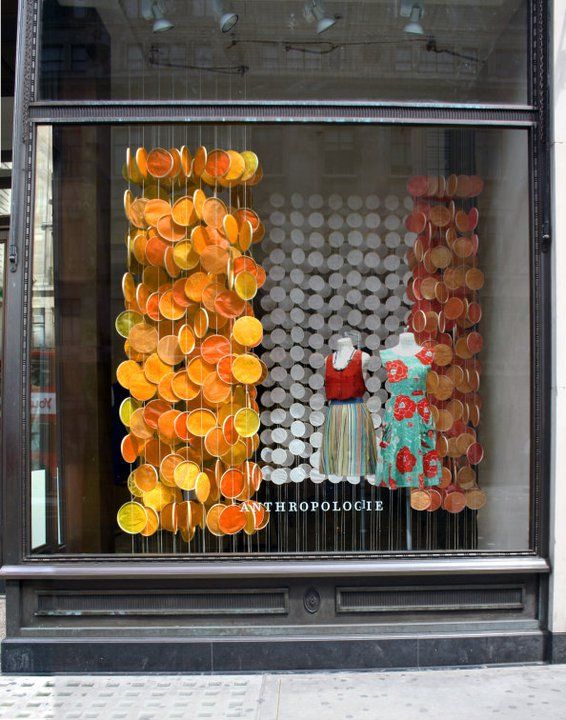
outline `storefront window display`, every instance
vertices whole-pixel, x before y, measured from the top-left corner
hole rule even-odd
[[[454,127],[291,125],[42,125],[37,127],[33,265],[32,393],[50,398],[47,410],[32,406],[32,523],[36,530],[35,553],[218,554],[235,555],[408,551],[529,550],[531,482],[531,305],[528,134],[525,130]],[[512,407],[514,432],[508,433],[507,420]]]

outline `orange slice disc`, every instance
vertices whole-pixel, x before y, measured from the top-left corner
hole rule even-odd
[[[138,372],[140,373],[133,374],[129,381],[129,390],[131,395],[136,399],[142,401],[149,401],[155,394],[157,389],[156,384],[149,381],[143,371]]]
[[[147,226],[144,214],[147,198],[136,198],[129,206],[129,211],[127,215],[128,219],[132,225],[139,229],[145,229]]]
[[[215,312],[215,302],[216,298],[220,293],[225,291],[225,287],[224,284],[216,280],[208,283],[202,292],[202,303],[205,307],[205,308],[211,312]]]
[[[431,207],[429,215],[431,223],[437,227],[445,227],[449,224],[451,219],[450,212],[446,206],[438,204]]]
[[[148,239],[145,249],[146,258],[149,264],[157,268],[163,266],[165,253],[168,247],[167,243],[161,238],[157,236],[153,236]]]
[[[209,176],[214,179],[220,178],[226,175],[230,167],[231,162],[230,157],[226,151],[218,149],[214,149],[209,153],[206,162],[205,169]]]
[[[195,338],[194,334],[191,329],[188,325],[182,325],[179,330],[177,335],[180,351],[185,355],[190,354],[193,350],[195,346]]]
[[[201,354],[204,361],[211,364],[216,364],[219,360],[230,352],[230,343],[228,339],[223,336],[214,334],[207,337],[201,344]]]
[[[120,528],[128,534],[135,534],[139,533],[146,527],[148,520],[146,509],[140,503],[134,502],[129,502],[122,505],[117,512],[117,522]]]
[[[174,394],[172,387],[172,381],[175,374],[174,372],[169,372],[162,378],[158,384],[157,390],[159,398],[164,400],[173,404],[177,402],[179,398]]]
[[[146,203],[144,210],[144,217],[148,225],[152,226],[156,226],[159,219],[164,216],[171,214],[171,206],[169,202],[159,198],[151,199]]]
[[[246,353],[246,354],[237,355],[232,364],[232,373],[235,379],[239,382],[246,385],[255,384],[260,378],[262,374],[262,368],[259,360],[255,355]]]
[[[150,491],[157,485],[158,479],[157,469],[152,465],[148,464],[142,464],[135,469],[132,474],[134,484],[142,494]]]
[[[193,198],[189,196],[185,196],[178,199],[174,204],[171,210],[171,215],[173,220],[178,226],[187,227],[195,224],[198,220],[198,218],[194,208]]]
[[[228,250],[218,245],[208,245],[202,252],[200,255],[200,263],[204,270],[210,273],[217,274],[222,274],[226,273],[229,258],[229,254]]]
[[[213,535],[218,536],[223,536],[224,532],[220,529],[219,524],[219,518],[220,514],[227,506],[221,503],[218,503],[209,508],[206,517],[206,525],[208,529]]]
[[[143,441],[128,433],[121,441],[121,451],[122,457],[126,463],[131,464],[135,462],[140,453],[140,451],[143,446]]]
[[[206,199],[206,194],[200,189],[196,189],[193,195],[193,200],[194,208],[198,218],[202,220],[202,211],[204,203]]]
[[[175,223],[171,215],[164,215],[157,220],[156,228],[160,236],[169,242],[178,242],[182,240],[186,237],[186,228]]]
[[[465,309],[464,304],[461,298],[454,296],[450,297],[444,306],[444,313],[446,318],[450,320],[454,320],[461,316]]]
[[[252,316],[243,316],[235,320],[232,330],[232,336],[234,340],[244,347],[254,347],[260,344],[263,338],[263,328],[260,321],[256,318]]]
[[[239,438],[239,435],[235,427],[234,422],[234,415],[228,415],[222,423],[222,429],[224,436],[226,440],[229,445],[235,445]]]
[[[259,217],[255,211],[249,208],[240,208],[233,213],[240,227],[245,221],[250,221],[253,233],[259,228],[260,222]]]
[[[127,272],[123,275],[122,282],[122,290],[124,298],[126,302],[134,302],[136,299],[136,285],[132,273]]]
[[[116,377],[118,382],[123,388],[128,389],[134,377],[140,373],[141,371],[140,365],[132,360],[126,360],[119,364],[116,370]]]
[[[196,151],[193,162],[193,172],[196,179],[200,178],[205,169],[207,162],[207,149],[203,146],[199,146]]]
[[[141,407],[132,414],[130,421],[130,432],[139,439],[146,440],[152,438],[154,430],[146,424],[144,417],[144,411]]]
[[[216,415],[211,410],[204,408],[200,408],[191,411],[188,416],[187,421],[187,430],[193,435],[197,437],[205,437],[209,431],[217,425]]]
[[[180,463],[184,461],[181,455],[174,453],[170,453],[163,458],[160,464],[160,468],[159,468],[162,481],[171,486],[175,485],[174,473],[175,469]]]
[[[153,400],[144,406],[144,419],[147,425],[153,429],[157,429],[157,424],[159,416],[163,413],[171,409],[171,404],[163,400]]]
[[[222,475],[220,482],[220,491],[225,498],[232,499],[238,497],[243,492],[245,485],[245,478],[243,472],[238,468],[228,468]]]
[[[200,391],[199,385],[193,382],[185,370],[181,370],[175,374],[171,381],[171,388],[174,394],[181,400],[190,401],[197,397]]]
[[[234,285],[234,289],[240,298],[246,301],[253,299],[257,293],[258,285],[256,276],[252,273],[247,271],[242,271],[235,276]]]
[[[208,499],[211,493],[211,482],[206,472],[200,472],[197,477],[195,481],[195,495],[198,501],[204,504]]]
[[[162,148],[156,148],[151,150],[147,157],[147,169],[149,174],[156,178],[166,178],[174,167],[174,161],[172,155],[166,150]]]
[[[219,529],[226,534],[234,534],[242,530],[246,524],[246,514],[241,505],[237,504],[227,506],[219,515],[218,520]]]
[[[175,421],[174,426],[177,437],[181,440],[186,442],[190,439],[190,435],[187,426],[187,420],[190,412],[184,411],[185,412],[180,412]]]
[[[177,502],[170,502],[162,510],[160,514],[160,522],[162,529],[172,533],[176,533],[178,529],[177,510]]]
[[[152,325],[143,322],[137,324],[132,327],[128,336],[128,340],[131,348],[140,353],[147,354],[154,352],[157,346],[158,338],[158,333],[156,328]]]
[[[241,437],[249,438],[257,433],[260,425],[260,419],[258,413],[254,410],[250,408],[242,408],[237,411],[234,417],[234,425],[236,430]]]
[[[146,360],[144,364],[144,372],[148,381],[155,384],[159,383],[163,376],[170,372],[170,366],[163,362],[156,353],[152,353]]]
[[[443,245],[439,245],[431,249],[431,260],[436,268],[443,269],[449,266],[452,260],[452,254],[449,248]]]
[[[214,367],[208,363],[206,363],[202,357],[196,357],[190,361],[187,368],[187,374],[191,381],[197,385],[203,385],[207,377],[214,373]]]
[[[233,150],[228,150],[227,153],[230,159],[230,166],[224,178],[225,181],[230,184],[236,184],[243,176],[246,169],[246,165],[244,157],[239,153]]]
[[[230,450],[230,447],[226,441],[220,427],[214,427],[208,431],[205,437],[204,445],[207,452],[214,457],[220,457],[225,454]]]
[[[218,404],[227,400],[230,395],[231,390],[231,386],[220,379],[216,372],[212,372],[203,382],[203,397],[209,402],[213,404]]]
[[[148,239],[145,233],[138,233],[135,237],[131,246],[132,253],[137,261],[142,265],[147,263],[146,253],[145,252]]]
[[[221,199],[214,197],[209,197],[204,202],[202,208],[202,218],[207,225],[220,230],[222,227],[222,222],[224,217],[227,213],[226,205]]]
[[[144,147],[140,147],[136,150],[135,157],[135,161],[140,174],[142,178],[146,178],[148,173],[147,160],[148,155],[146,150]]]
[[[194,333],[196,338],[203,338],[208,330],[209,324],[209,317],[206,309],[200,308],[195,314],[193,321]]]
[[[169,365],[174,366],[183,360],[184,356],[179,345],[178,338],[176,335],[166,335],[159,340],[157,347],[157,353],[161,360]]]
[[[182,240],[173,247],[173,258],[177,266],[182,270],[190,270],[197,266],[199,262],[199,256],[194,249],[193,244],[191,240]]]
[[[243,183],[251,180],[257,171],[259,166],[259,160],[257,154],[251,151],[248,150],[240,152],[241,156],[244,160],[245,165],[245,169],[243,174],[239,181]]]
[[[186,309],[175,301],[173,291],[169,290],[162,294],[159,300],[159,309],[162,316],[168,320],[179,320],[185,315]]]
[[[174,472],[174,480],[177,487],[187,491],[194,490],[196,479],[200,471],[199,467],[194,461],[183,461],[176,466]]]
[[[214,303],[214,310],[223,317],[231,319],[239,316],[245,311],[245,302],[236,292],[229,290],[222,290],[216,297]]]
[[[169,444],[176,442],[176,435],[174,427],[174,423],[180,411],[172,409],[161,414],[158,420],[158,428],[157,428],[159,436],[163,441]]]
[[[187,278],[185,285],[185,293],[188,298],[194,302],[202,303],[202,295],[204,288],[211,282],[209,277],[206,273],[198,271],[194,273]]]
[[[252,224],[248,220],[244,220],[240,225],[239,229],[238,240],[238,244],[239,248],[242,252],[246,252],[252,244],[253,238],[253,231]]]
[[[183,277],[176,280],[173,285],[172,290],[173,298],[175,302],[179,305],[183,307],[188,307],[192,305],[192,301],[187,298],[185,291],[186,278]]]
[[[234,360],[237,356],[233,354],[228,354],[218,360],[216,368],[217,373],[220,378],[226,383],[230,384],[234,384],[236,380],[233,375],[232,371],[232,367]]]
[[[238,241],[239,231],[238,224],[234,216],[230,214],[226,214],[223,219],[222,224],[222,228],[225,235],[227,239],[231,245],[235,245]]]
[[[145,537],[149,537],[155,534],[159,527],[159,516],[156,511],[149,507],[144,507],[147,515],[147,523],[144,529],[140,531],[140,535]]]

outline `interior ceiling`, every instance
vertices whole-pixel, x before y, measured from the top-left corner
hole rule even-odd
[[[194,38],[203,39],[216,46],[227,48],[234,42],[249,47],[259,41],[281,45],[314,43],[322,48],[334,45],[345,47],[361,44],[392,44],[410,41],[423,42],[432,37],[445,44],[472,47],[482,56],[489,52],[497,37],[508,35],[507,42],[512,42],[513,33],[508,33],[509,23],[524,0],[416,0],[423,8],[424,36],[408,36],[402,30],[407,21],[399,15],[400,0],[389,2],[361,0],[328,0],[325,4],[327,14],[340,18],[330,30],[321,35],[315,33],[315,23],[307,23],[303,14],[304,2],[293,0],[275,2],[271,0],[234,0],[229,7],[239,15],[239,21],[232,32],[223,34],[219,31],[217,18],[214,13],[212,0],[162,0],[166,17],[176,26],[165,33],[151,33],[151,24],[142,17],[140,9],[141,0],[58,0],[61,5],[93,8],[97,10],[110,34],[119,34],[120,41],[153,42],[162,45],[185,44]]]

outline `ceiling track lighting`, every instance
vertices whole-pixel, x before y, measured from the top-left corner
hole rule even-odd
[[[405,25],[403,29],[405,33],[413,35],[424,35],[424,30],[420,22],[424,14],[424,7],[420,4],[411,2],[411,0],[403,0],[400,10],[400,17],[408,18],[409,22]]]
[[[305,18],[308,22],[316,21],[316,30],[317,34],[322,34],[334,26],[338,19],[338,18],[327,13],[324,5],[323,0],[311,0],[305,4],[303,13]]]
[[[222,0],[213,0],[213,9],[218,21],[221,32],[226,33],[232,30],[238,22],[239,18],[238,13],[232,12],[227,3]]]
[[[141,14],[144,19],[148,21],[153,21],[152,30],[155,33],[165,32],[174,28],[174,24],[166,18],[164,8],[159,0],[142,0]]]

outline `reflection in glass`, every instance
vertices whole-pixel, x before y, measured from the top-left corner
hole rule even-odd
[[[529,223],[527,133],[522,131],[402,127],[263,126],[257,127],[44,127],[39,130],[34,231],[32,398],[51,394],[56,412],[42,414],[32,405],[32,472],[44,472],[46,533],[44,552],[257,553],[471,549],[512,550],[529,548],[530,326]],[[116,380],[116,368],[125,359],[123,339],[114,330],[114,320],[124,309],[121,284],[127,262],[128,224],[124,218],[123,192],[129,188],[134,196],[154,193],[152,182],[129,182],[121,175],[127,148],[178,148],[185,145],[194,152],[198,146],[253,149],[262,161],[264,178],[253,190],[253,206],[266,225],[266,236],[252,248],[253,258],[266,269],[266,281],[252,301],[265,333],[257,352],[270,371],[258,394],[260,421],[258,457],[265,477],[257,498],[272,509],[268,528],[254,535],[214,536],[199,529],[188,545],[178,533],[160,531],[150,538],[124,535],[116,524],[117,509],[131,498],[126,486],[130,469],[119,453],[124,430],[118,411],[126,393]],[[485,281],[478,294],[482,317],[475,324],[484,341],[475,363],[481,370],[481,418],[476,431],[485,456],[477,466],[477,480],[488,501],[480,511],[411,510],[408,493],[376,487],[365,478],[324,478],[318,470],[325,411],[324,359],[346,332],[360,334],[360,346],[370,354],[367,403],[379,441],[384,408],[390,392],[378,350],[395,344],[415,303],[415,248],[422,229],[411,225],[419,214],[442,204],[460,224],[457,236],[472,237],[457,212],[477,210],[477,263]],[[457,178],[461,192],[440,201],[439,178]],[[439,277],[447,252],[423,260],[427,275]],[[461,398],[455,391],[450,398],[432,397],[439,411]],[[505,419],[510,406],[514,407],[514,432],[509,434]],[[440,236],[445,212],[434,211],[436,232]],[[438,339],[438,331],[430,326],[418,340]],[[419,194],[418,185],[435,186],[434,197]],[[475,194],[470,176],[482,178],[481,192]],[[467,254],[469,246],[461,241],[459,252]],[[220,197],[227,198],[227,189],[216,188]]]
[[[42,98],[182,99],[351,100],[418,100],[520,104],[527,103],[527,0],[504,0],[486,5],[469,0],[462,3],[403,0],[399,2],[318,0],[309,2],[258,0],[235,0],[225,13],[214,0],[162,0],[155,2],[132,0],[110,3],[93,0],[44,0],[40,68]]]

